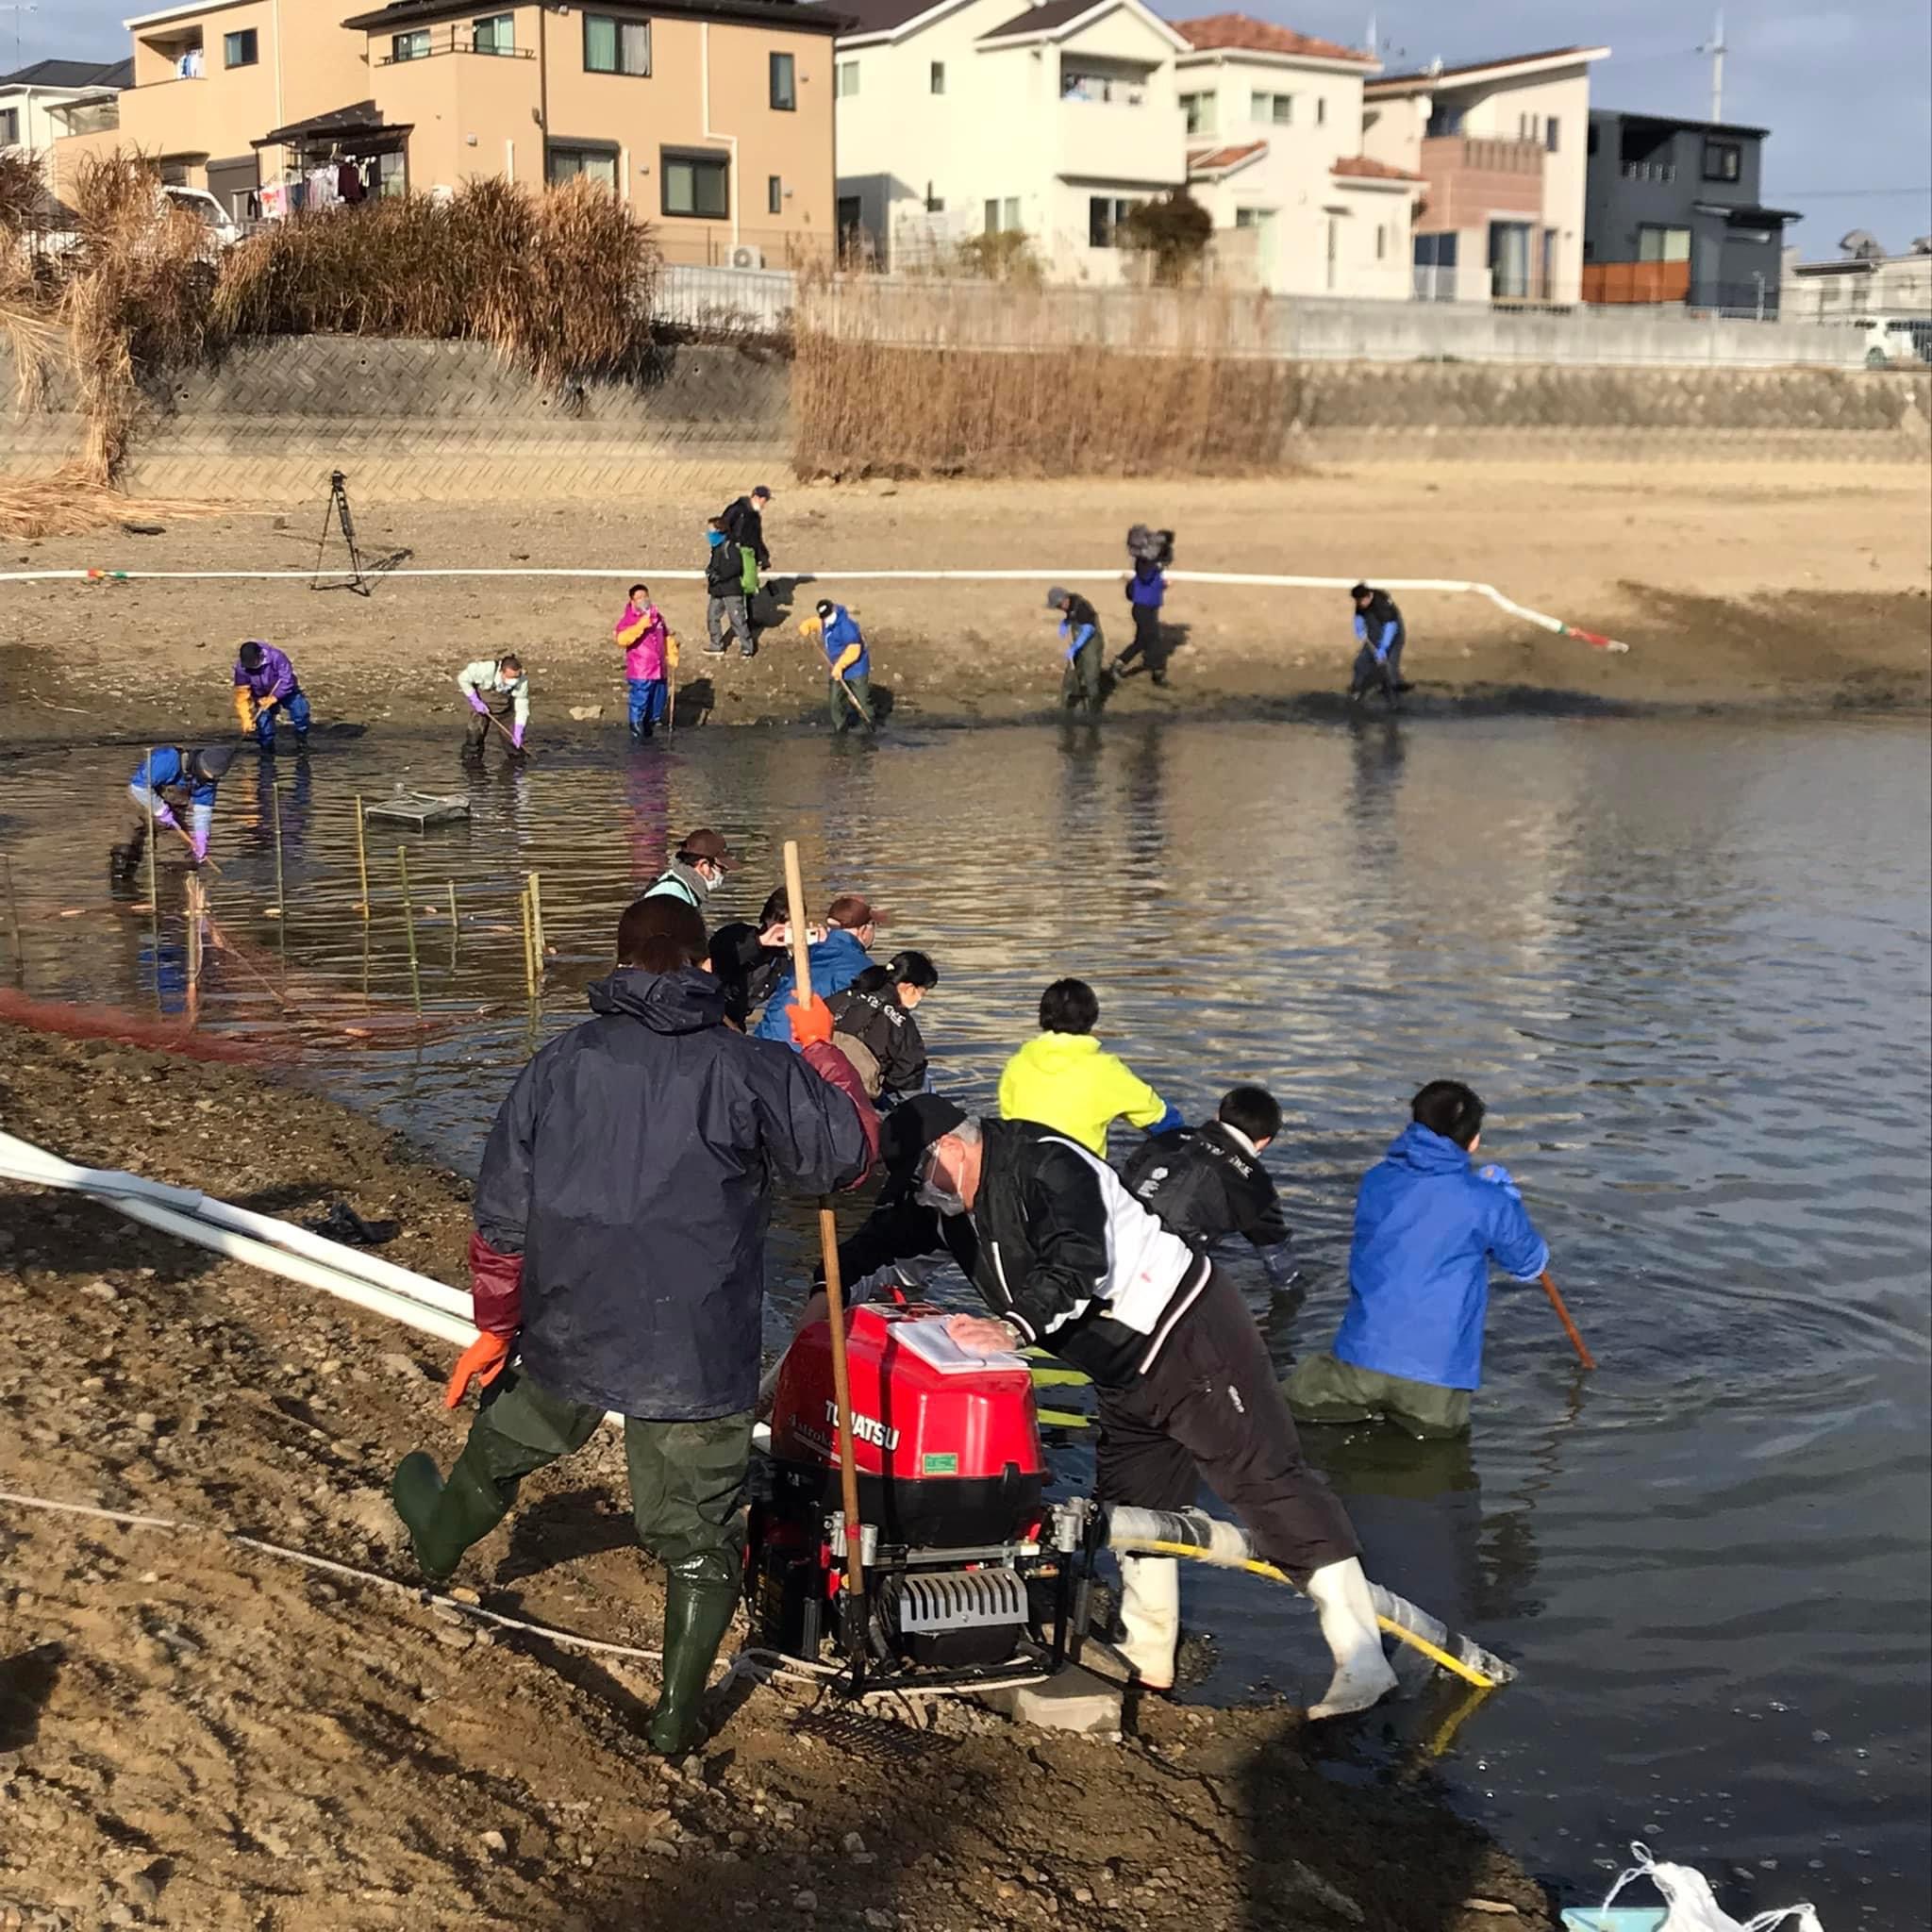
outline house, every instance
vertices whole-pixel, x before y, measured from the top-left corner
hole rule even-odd
[[[44,58],[0,76],[0,151],[22,150],[46,158],[57,139],[102,124],[111,125],[118,92],[131,81],[132,63]]]
[[[782,264],[830,252],[833,242],[833,39],[844,16],[791,0],[592,0],[592,5],[397,0],[345,18],[318,0],[204,0],[132,18],[134,84],[120,96],[120,127],[57,142],[56,169],[70,171],[82,155],[123,143],[158,158],[165,179],[209,189],[238,214],[278,211],[345,160],[367,194],[453,190],[468,179],[496,176],[533,186],[588,175],[606,184],[653,223],[667,260]]]
[[[982,237],[1025,237],[1024,249],[1059,277],[1103,282],[1122,280],[1125,259],[1116,230],[1131,206],[1183,185],[1188,177],[1183,125],[1175,92],[1175,58],[1188,45],[1171,25],[1133,0],[843,0],[854,20],[836,45],[839,223],[841,237],[890,268],[952,266],[961,245]]]
[[[1932,236],[1917,239],[1906,254],[1888,256],[1876,239],[1857,230],[1841,240],[1839,258],[1808,262],[1799,259],[1795,246],[1785,249],[1779,315],[1784,322],[1825,322],[1861,318],[1904,324],[1921,343],[1932,330]]]
[[[1414,293],[1421,299],[1570,304],[1580,298],[1584,252],[1590,67],[1610,52],[1606,46],[1573,46],[1455,67],[1435,63],[1422,72],[1373,78],[1364,85],[1363,155],[1424,177],[1411,246]]]
[[[1174,22],[1189,49],[1176,59],[1176,85],[1187,132],[1190,191],[1213,214],[1223,266],[1269,292],[1407,298],[1410,292],[1411,210],[1424,181],[1418,171],[1361,153],[1364,81],[1379,70],[1374,56],[1241,14],[1222,14]],[[1244,251],[1224,244],[1229,230],[1248,245]]]
[[[1590,116],[1584,300],[1601,303],[1672,303],[1766,319],[1776,317],[1780,299],[1784,225],[1798,214],[1761,206],[1762,128],[1600,110]]]

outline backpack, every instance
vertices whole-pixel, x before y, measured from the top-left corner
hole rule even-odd
[[[869,1098],[876,1101],[883,1090],[882,1069],[876,1057],[864,1041],[852,1034],[835,1031],[832,1043],[842,1053],[852,1066]]]

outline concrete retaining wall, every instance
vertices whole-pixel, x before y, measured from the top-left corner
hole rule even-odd
[[[553,395],[476,345],[307,337],[261,341],[182,377],[151,398],[125,481],[134,493],[273,503],[314,502],[332,468],[349,472],[358,500],[588,500],[629,496],[714,493],[753,472],[782,474],[791,456],[789,364],[758,346],[668,347],[649,381]],[[1932,375],[1870,371],[1519,368],[1482,364],[1315,362],[1301,367],[1301,402],[1283,454],[1289,461],[1494,457],[1515,460],[1708,458],[1924,461],[1932,454]],[[0,475],[43,475],[78,453],[82,429],[69,383],[57,366],[47,373],[42,408],[0,412]],[[0,394],[11,394],[12,372],[0,354]]]

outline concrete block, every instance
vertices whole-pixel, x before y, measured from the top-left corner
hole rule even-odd
[[[1122,1727],[1123,1690],[1077,1666],[1069,1665],[1056,1675],[1037,1684],[979,1693],[982,1703],[1016,1722],[1082,1735],[1116,1734]]]

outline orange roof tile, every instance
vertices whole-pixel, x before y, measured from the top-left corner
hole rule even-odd
[[[1263,140],[1251,142],[1190,150],[1187,157],[1190,174],[1207,174],[1227,171],[1266,151],[1268,143]]]
[[[1371,66],[1377,64],[1373,55],[1239,13],[1223,13],[1170,23],[1197,50],[1226,49],[1353,61]]]
[[[1338,158],[1330,172],[1335,175],[1399,181],[1423,181],[1422,175],[1365,156],[1356,155]]]

